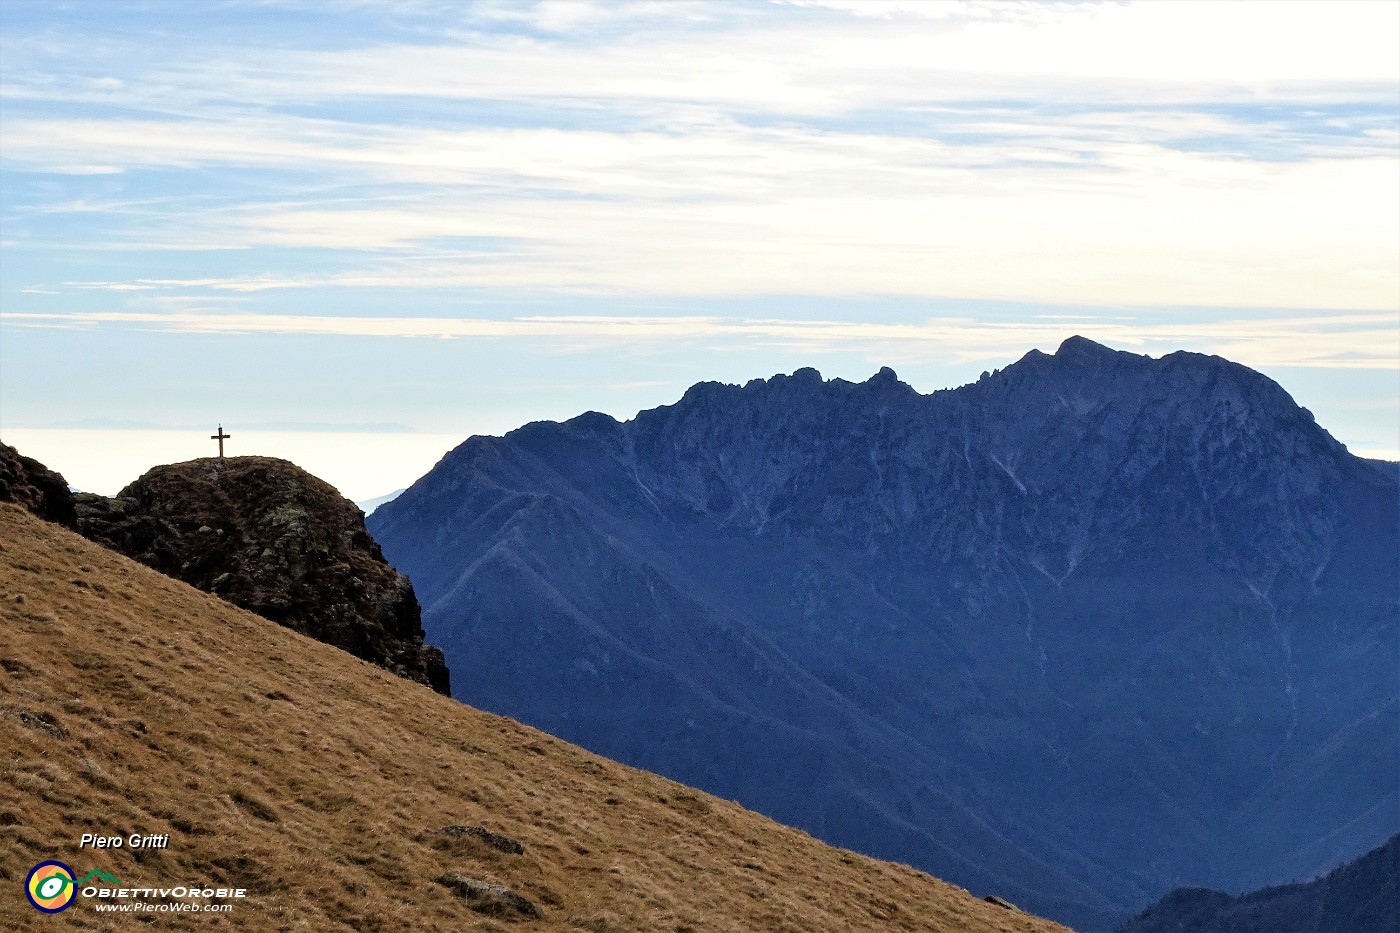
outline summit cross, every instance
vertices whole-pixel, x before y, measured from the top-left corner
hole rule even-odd
[[[221,460],[224,459],[224,440],[231,438],[231,434],[224,434],[221,423],[218,428],[218,433],[210,438],[218,441],[219,452],[217,457]]]

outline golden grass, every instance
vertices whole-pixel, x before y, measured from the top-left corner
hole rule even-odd
[[[153,926],[169,930],[362,931],[516,930],[836,933],[840,931],[1053,931],[1062,926],[994,906],[916,870],[833,848],[739,806],[599,757],[505,718],[480,712],[174,581],[9,505],[0,509],[0,930],[131,929],[136,917],[98,913],[84,900],[56,918],[38,914],[24,900],[20,884],[34,862],[57,857],[81,872],[100,867],[130,885],[197,883],[245,886],[251,895],[226,914],[157,914]],[[168,850],[76,850],[82,834],[170,833]],[[538,906],[539,920],[468,897],[477,881],[504,886]],[[504,852],[479,835],[441,833],[449,825],[482,826],[523,843],[524,853]]]

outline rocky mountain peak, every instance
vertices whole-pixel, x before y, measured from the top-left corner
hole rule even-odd
[[[880,384],[885,383],[898,382],[899,380],[895,371],[888,366],[882,366],[878,372],[866,382],[871,383]]]
[[[879,371],[860,385],[869,392],[873,392],[884,402],[901,397],[911,401],[922,398],[916,390],[907,383],[901,380],[893,369],[887,366],[882,366]]]
[[[338,647],[442,693],[449,692],[448,672],[438,649],[424,645],[419,604],[409,581],[390,567],[366,529],[362,512],[333,487],[288,461],[267,457],[239,457],[223,459],[208,458],[154,467],[111,499],[91,494],[76,495],[77,530],[85,536],[178,579],[295,630]]]
[[[1056,358],[1069,360],[1110,359],[1115,358],[1127,351],[1118,351],[1079,335],[1072,335],[1062,342],[1054,355]]]
[[[1260,553],[1289,555],[1265,560],[1267,567],[1316,565],[1334,537],[1332,510],[1317,493],[1355,465],[1313,419],[1267,376],[1218,357],[1179,352],[1160,359],[1113,349],[1076,335],[1051,354],[1033,350],[1003,371],[963,388],[921,396],[886,366],[864,383],[828,380],[810,368],[740,385],[697,384],[675,405],[648,411],[620,426],[624,458],[639,458],[638,472],[652,492],[701,511],[721,510],[724,523],[766,528],[771,521],[808,523],[819,512],[825,532],[864,540],[873,534],[907,535],[930,520],[950,522],[938,545],[990,560],[1005,551],[1011,531],[1033,551],[1062,553],[1053,563],[1074,565],[1063,553],[1085,551],[1089,539],[1119,540],[1150,515],[1170,513],[1240,562],[1253,562]],[[1252,499],[1248,536],[1236,528],[1216,528],[1217,504]],[[966,516],[926,515],[915,501],[935,502],[952,487],[965,489]],[[1026,514],[1025,524],[1003,529],[1001,545],[975,517]],[[927,528],[908,545],[927,548]]]
[[[1042,426],[1063,427],[1067,420],[1083,425],[1112,420],[1119,429],[1112,432],[1122,438],[1159,436],[1193,448],[1206,444],[1295,446],[1312,450],[1324,459],[1332,459],[1343,450],[1283,388],[1264,374],[1220,357],[1183,351],[1156,358],[1106,347],[1081,337],[1070,337],[1053,355],[1033,350],[1007,368],[953,394],[965,396],[983,418],[1018,427],[1029,419]],[[1262,452],[1252,446],[1249,454]]]
[[[1185,353],[1155,359],[1075,339],[964,387],[919,396],[887,370],[864,382],[824,380],[813,369],[737,385],[696,385],[677,403],[592,432],[548,423],[465,444],[370,521],[391,559],[412,571],[425,605],[424,624],[464,683],[461,696],[712,789],[856,848],[866,847],[979,886],[1087,929],[1105,930],[1184,880],[1231,890],[1314,873],[1356,853],[1393,790],[1395,716],[1396,480],[1346,455],[1268,378],[1217,358]]]

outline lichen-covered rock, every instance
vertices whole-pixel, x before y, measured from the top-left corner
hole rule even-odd
[[[538,919],[543,915],[536,904],[510,889],[501,885],[467,877],[455,872],[447,872],[434,880],[467,901],[473,910],[490,915],[511,919]]]
[[[490,831],[481,826],[448,825],[441,830],[442,834],[451,837],[467,837],[476,839],[497,850],[509,854],[521,854],[525,851],[523,845],[516,840],[508,836]]]
[[[154,568],[290,628],[338,647],[446,695],[450,679],[440,651],[423,643],[419,604],[409,581],[389,566],[365,527],[362,512],[333,487],[287,461],[263,456],[220,459],[210,458],[154,467],[111,499],[80,494],[77,505],[77,527],[85,535]]]
[[[180,559],[172,544],[179,539],[179,530],[155,515],[142,509],[136,499],[128,497],[109,498],[97,494],[80,492],[74,495],[78,530],[86,537],[129,556],[139,556],[142,561],[173,576],[179,576],[166,568],[179,565]]]
[[[11,502],[46,520],[71,528],[75,527],[76,519],[72,494],[64,477],[36,460],[21,455],[15,448],[0,442],[0,502]]]

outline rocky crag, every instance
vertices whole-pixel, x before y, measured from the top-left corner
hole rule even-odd
[[[702,382],[676,402],[622,423],[599,413],[467,441],[368,522],[391,561],[414,578],[430,640],[443,647],[465,701],[519,718],[605,754],[710,790],[843,845],[913,864],[1087,931],[1113,929],[1172,888],[1193,884],[1235,891],[1316,875],[1377,845],[1400,827],[1396,735],[1400,728],[1400,547],[1395,473],[1350,455],[1271,379],[1223,359],[1182,352],[1154,360],[1072,337],[1053,353],[1035,352],[967,387],[920,395],[886,368],[864,383],[824,379],[811,368],[739,386]]]
[[[420,606],[410,582],[390,566],[365,528],[362,512],[328,484],[287,461],[264,457],[211,458],[155,467],[111,498],[85,493],[71,494],[60,475],[6,447],[0,458],[0,479],[19,474],[13,463],[24,465],[26,481],[0,488],[0,501],[14,501],[42,517],[72,526],[83,535],[158,570],[294,630],[333,645],[442,693],[450,693],[449,673],[439,649],[423,643]]]
[[[44,519],[72,529],[76,527],[76,514],[72,494],[62,475],[49,469],[37,460],[23,456],[13,447],[0,442],[0,501],[13,503]]]

